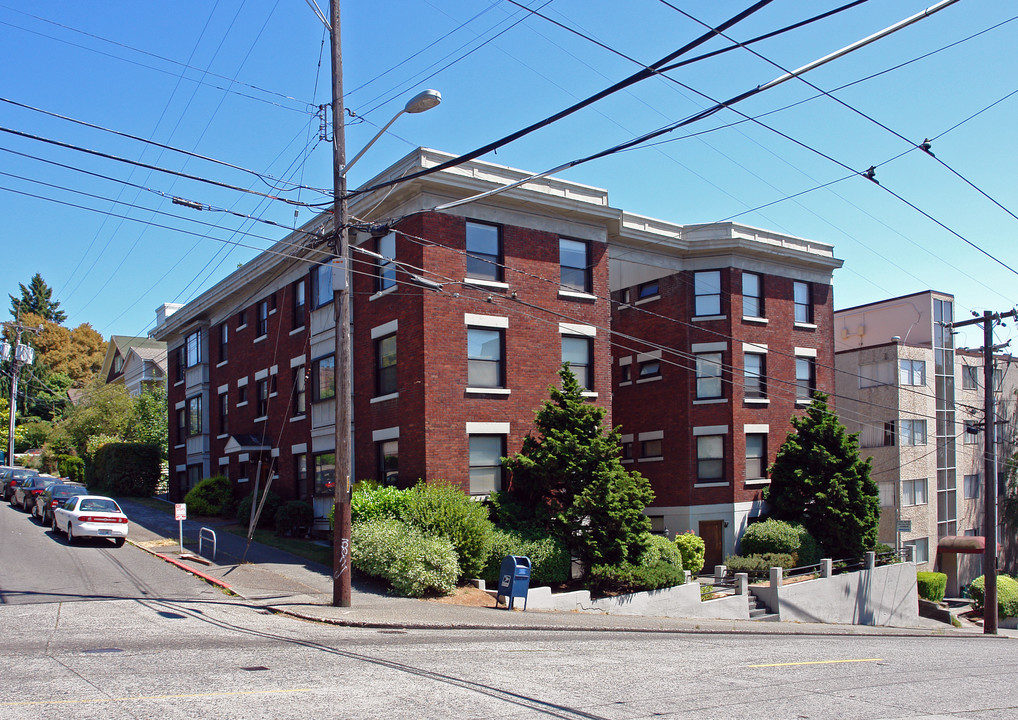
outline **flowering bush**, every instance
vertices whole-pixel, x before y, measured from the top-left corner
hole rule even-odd
[[[353,566],[366,574],[386,580],[397,594],[409,597],[420,597],[430,592],[447,594],[453,591],[460,572],[455,550],[451,542],[443,537],[428,537],[411,525],[388,517],[354,524],[351,533],[351,561]]]

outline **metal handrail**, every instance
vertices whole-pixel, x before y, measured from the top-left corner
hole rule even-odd
[[[212,554],[211,558],[214,562],[217,548],[217,541],[215,532],[210,528],[206,527],[202,527],[199,534],[199,545],[198,554],[203,555],[202,548],[203,550],[203,542],[206,540],[210,541],[212,545]]]

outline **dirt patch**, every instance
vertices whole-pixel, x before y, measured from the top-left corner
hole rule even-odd
[[[427,599],[430,601],[447,604],[452,604],[479,607],[495,607],[495,599],[482,590],[472,585],[465,585],[457,588],[455,592],[449,595]]]

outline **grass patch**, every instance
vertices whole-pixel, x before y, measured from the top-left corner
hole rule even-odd
[[[168,515],[174,515],[174,504],[154,497],[131,497],[129,501],[161,512]]]
[[[277,536],[273,530],[256,530],[253,537],[254,541],[292,554],[331,568],[333,560],[333,548],[328,545],[323,545],[315,541],[304,539]],[[246,538],[248,528],[234,524],[217,527],[217,531],[221,531]]]

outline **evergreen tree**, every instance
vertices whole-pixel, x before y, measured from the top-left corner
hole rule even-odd
[[[45,282],[40,273],[36,273],[32,278],[28,286],[19,282],[21,297],[16,299],[13,295],[9,295],[11,302],[11,313],[13,317],[18,318],[27,314],[37,315],[45,319],[59,324],[65,322],[67,315],[59,309],[60,302],[52,300],[52,290]]]
[[[764,491],[764,498],[769,504],[771,517],[802,524],[821,545],[826,556],[836,558],[857,558],[877,543],[879,519],[879,498],[877,484],[870,478],[871,460],[859,457],[857,434],[847,434],[844,427],[827,405],[827,395],[818,392],[805,415],[791,419],[795,431],[788,435],[769,470],[772,483]]]
[[[528,434],[519,453],[503,462],[510,475],[509,489],[499,500],[503,508],[513,508],[518,519],[542,527],[560,538],[572,552],[589,566],[639,561],[650,521],[642,512],[654,497],[648,481],[638,473],[627,471],[621,464],[619,431],[602,426],[606,410],[588,403],[572,371],[566,363],[561,370],[562,388],[550,388],[550,398],[535,415],[535,432]]]

